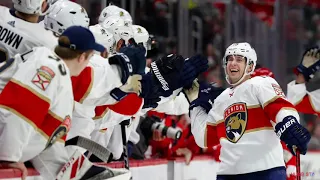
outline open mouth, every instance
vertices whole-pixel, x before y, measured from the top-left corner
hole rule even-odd
[[[231,74],[232,73],[236,73],[240,71],[237,69],[230,69]]]

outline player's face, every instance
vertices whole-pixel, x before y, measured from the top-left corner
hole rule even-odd
[[[245,69],[246,65],[246,60],[243,56],[237,55],[232,55],[227,57],[227,65],[226,70],[228,77],[231,82],[231,83],[235,83],[239,81],[242,77],[244,74]]]
[[[43,0],[42,7],[42,12],[44,12],[48,9],[48,5],[47,0],[45,0],[44,2]]]
[[[121,39],[117,42],[116,47],[116,52],[120,52],[120,48],[125,44],[125,41],[122,39]]]

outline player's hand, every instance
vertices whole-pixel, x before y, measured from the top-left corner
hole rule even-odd
[[[296,71],[299,73],[303,74],[304,77],[306,81],[308,81],[312,78],[313,78],[315,73],[320,70],[320,50],[318,47],[314,47],[306,50],[302,58],[302,60],[300,64],[296,67]]]
[[[199,106],[205,109],[207,113],[208,112],[209,112],[212,107],[212,104],[216,98],[217,97],[225,90],[223,88],[215,87],[214,84],[200,83],[199,83],[197,79],[192,83],[192,87],[189,89],[184,89],[184,92],[190,104],[189,110],[193,109],[195,107]]]
[[[196,55],[186,59],[184,63],[181,79],[182,87],[189,89],[192,85],[192,83],[199,75],[207,70],[209,66],[208,67],[208,62],[207,58],[203,56],[198,54],[199,55]]]
[[[18,169],[20,170],[22,174],[21,179],[24,180],[25,180],[28,174],[27,168],[25,166],[23,162],[1,162],[0,160],[0,168],[13,168]]]
[[[305,155],[307,151],[307,146],[311,138],[311,136],[307,129],[302,126],[297,120],[294,116],[288,116],[283,119],[283,121],[278,123],[275,127],[275,131],[278,137],[286,144],[290,151],[293,155],[296,155],[296,149],[297,151],[298,149],[301,154]]]
[[[140,75],[135,74],[135,75],[130,76],[127,81],[124,85],[120,87],[121,90],[127,93],[135,93],[139,95],[141,92],[141,84],[140,80],[142,79],[142,76]]]
[[[139,95],[140,95],[141,91],[142,91],[141,82],[142,76],[140,75],[134,74],[136,75],[129,76],[125,84],[118,88],[114,88],[110,93],[110,94],[115,100],[120,101],[130,93],[135,93]]]

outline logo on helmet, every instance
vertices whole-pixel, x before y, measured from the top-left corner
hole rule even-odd
[[[86,12],[84,8],[82,6],[81,9],[81,13],[84,13],[85,15]]]

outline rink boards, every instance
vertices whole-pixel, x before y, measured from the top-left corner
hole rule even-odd
[[[196,156],[193,160],[188,166],[185,163],[183,158],[179,158],[173,161],[163,160],[163,159],[139,161],[133,160],[130,161],[130,164],[133,177],[133,180],[151,180],[149,179],[158,180],[210,180],[215,179],[216,174],[216,170],[218,167],[218,163],[209,156]],[[320,151],[316,152],[310,152],[305,156],[301,156],[301,176],[303,180],[320,180]],[[18,170],[10,169],[0,169],[0,179],[20,180],[20,173]],[[41,180],[37,172],[33,169],[29,169],[29,175],[27,180]],[[107,165],[114,168],[123,168],[123,164],[124,163],[120,162],[112,163]]]

